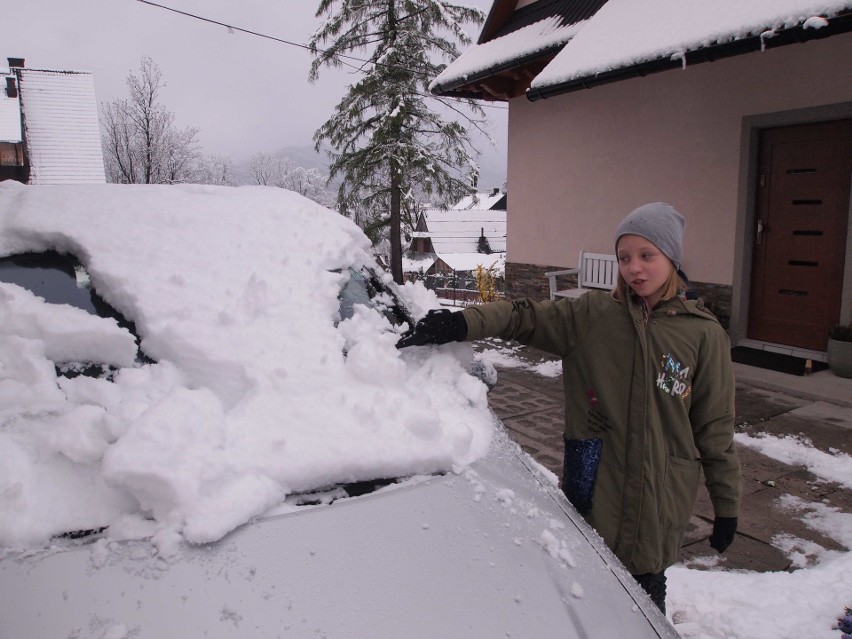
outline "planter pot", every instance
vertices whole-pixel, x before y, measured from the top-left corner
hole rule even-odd
[[[827,356],[829,365],[832,372],[841,377],[848,378],[852,378],[852,342],[829,339],[828,341]]]

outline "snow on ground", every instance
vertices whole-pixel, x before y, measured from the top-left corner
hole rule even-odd
[[[522,369],[531,371],[544,377],[559,377],[562,373],[562,367],[561,360],[549,360],[541,362],[530,362],[517,355],[524,348],[495,338],[487,341],[489,346],[478,355],[481,360],[502,368]]]
[[[681,636],[688,639],[842,639],[836,623],[846,607],[852,606],[852,515],[818,502],[807,502],[791,495],[783,495],[778,500],[778,506],[810,527],[846,547],[850,552],[829,551],[815,543],[780,534],[772,540],[773,545],[786,555],[798,569],[791,572],[753,572],[740,570],[732,571],[711,566],[707,571],[676,565],[667,570],[668,582],[667,613]],[[753,437],[743,434],[735,434],[737,445],[752,447],[763,454],[787,464],[804,466],[820,479],[852,488],[852,457],[837,451],[822,452],[814,448],[807,439],[789,436],[780,437],[764,434]],[[495,339],[481,357],[498,367],[526,369],[552,378],[561,374],[561,362],[532,364],[518,355],[522,348]]]
[[[805,466],[812,473],[825,480],[835,482],[852,490],[852,457],[839,451],[824,452],[812,446],[811,442],[807,438],[788,435],[781,438],[769,435],[760,435],[753,437],[739,433],[734,436],[737,443],[752,448],[765,455],[791,465]]]
[[[380,312],[357,304],[353,317],[336,324],[341,286],[349,279],[347,268],[373,265],[367,238],[350,221],[292,192],[266,187],[150,186],[93,185],[69,187],[29,187],[8,181],[0,184],[0,255],[51,249],[72,253],[82,261],[101,297],[136,324],[143,351],[157,363],[135,366],[135,338],[113,320],[98,318],[69,305],[50,304],[15,284],[0,285],[0,549],[40,547],[58,533],[107,527],[115,537],[153,536],[173,540],[177,532],[190,542],[210,542],[282,501],[287,494],[342,482],[433,473],[471,462],[486,453],[494,432],[484,384],[466,372],[473,348],[462,343],[441,349],[395,349],[397,331]],[[122,367],[112,380],[57,376],[54,364],[87,360]],[[416,318],[439,303],[422,285],[408,285],[400,291]]]

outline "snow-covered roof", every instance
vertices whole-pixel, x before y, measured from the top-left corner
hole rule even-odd
[[[7,82],[7,77],[17,82],[14,75],[9,67],[0,67],[0,142],[20,143],[22,139],[20,108],[19,96],[9,97],[6,90]]]
[[[402,269],[404,273],[416,272],[425,272],[434,265],[436,260],[434,257],[412,258],[402,257]]]
[[[640,3],[633,0],[609,0],[532,82],[531,90],[662,58],[680,59],[687,52],[758,35],[765,39],[771,38],[777,30],[800,26],[817,29],[825,25],[824,19],[852,8],[850,0],[718,0],[647,0]]]
[[[563,45],[576,34],[583,23],[563,24],[562,16],[551,16],[506,35],[484,43],[475,45],[465,52],[434,79],[430,86],[430,90],[438,90],[468,80],[486,72],[498,72],[500,67],[506,65],[516,65],[523,59]]]
[[[18,70],[20,82],[20,97],[25,129],[27,149],[30,163],[30,184],[105,183],[105,175],[93,77],[91,73],[31,69],[23,68]]]
[[[465,253],[477,253],[479,238],[484,235],[492,251],[501,252],[506,250],[506,211],[500,210],[428,210],[423,214],[428,231],[415,233],[414,237],[430,237],[434,251],[438,254]]]
[[[429,86],[433,93],[485,99],[509,99],[526,91],[531,100],[599,84],[677,67],[849,31],[852,27],[852,0],[719,0],[711,3],[704,0],[592,0],[583,3],[539,0],[513,10],[512,0],[496,0],[477,46],[472,47],[444,70]],[[528,88],[511,70],[519,66],[533,78]]]
[[[451,209],[458,210],[474,209],[485,210],[490,210],[503,199],[506,194],[498,189],[496,192],[488,193],[477,193],[463,198]]]
[[[768,41],[778,30],[800,26],[817,29],[825,25],[824,19],[852,9],[852,0],[717,0],[710,2],[706,0],[609,0],[566,45],[554,59],[532,82],[531,91],[658,59],[682,59],[686,52],[756,36]]]
[[[470,253],[439,253],[436,255],[451,268],[456,271],[475,271],[479,265],[486,269],[493,268],[496,274],[501,275],[505,272],[505,253],[498,253],[486,254],[474,252]]]

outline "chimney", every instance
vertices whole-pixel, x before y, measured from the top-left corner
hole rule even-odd
[[[6,94],[8,98],[17,98],[18,94],[16,82],[14,77],[6,76]]]
[[[500,188],[498,187],[494,187],[493,189],[492,196],[495,196],[499,194],[500,192]]]
[[[15,58],[9,57],[7,59],[9,67],[14,68],[25,68],[25,58]]]

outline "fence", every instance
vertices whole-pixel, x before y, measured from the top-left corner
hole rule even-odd
[[[439,298],[452,302],[454,306],[464,306],[482,303],[475,272],[467,271],[454,271],[450,272],[425,275],[421,273],[406,273],[406,279],[413,281],[422,281],[427,289],[434,291]],[[498,295],[501,299],[505,293],[505,278],[499,275],[495,280]]]

